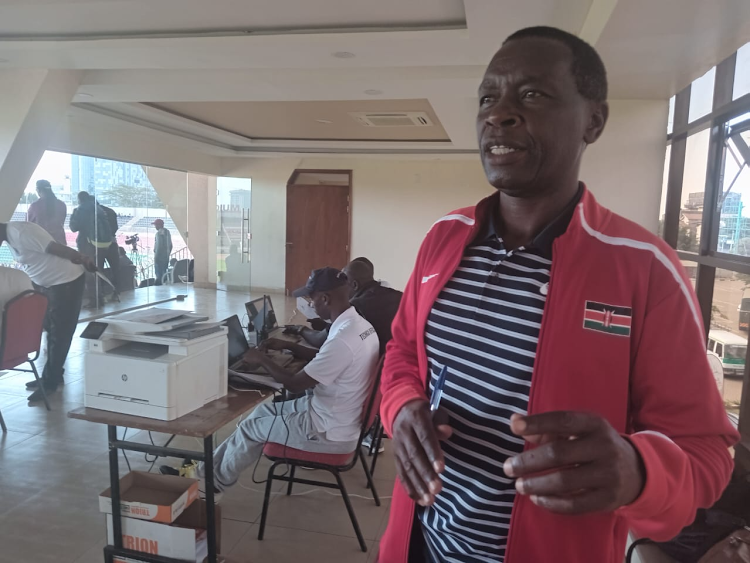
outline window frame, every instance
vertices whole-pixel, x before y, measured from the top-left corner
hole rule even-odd
[[[696,263],[697,269],[695,289],[703,319],[708,348],[708,336],[710,329],[714,287],[717,269],[750,275],[750,256],[741,256],[717,251],[718,245],[720,211],[718,204],[723,193],[723,176],[726,139],[735,132],[727,127],[728,122],[750,112],[750,93],[733,100],[734,81],[737,56],[736,52],[716,66],[712,112],[689,123],[689,110],[692,83],[675,95],[672,132],[666,135],[666,145],[671,147],[667,173],[666,198],[663,227],[663,238],[673,249],[677,248],[682,200],[686,146],[688,137],[708,129],[710,133],[700,244],[697,252],[677,251],[678,258]],[[750,472],[750,344],[746,358],[740,407],[739,426],[741,441],[735,448],[735,459],[738,469],[744,472]]]

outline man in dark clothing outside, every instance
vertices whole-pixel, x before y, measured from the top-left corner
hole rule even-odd
[[[114,285],[117,279],[119,260],[119,253],[115,241],[111,216],[114,216],[114,222],[116,227],[116,215],[113,210],[99,205],[94,197],[82,190],[78,195],[79,206],[74,210],[70,220],[70,230],[78,233],[76,241],[79,252],[92,258],[95,262],[98,269],[102,270],[106,261],[110,267],[109,278]],[[89,278],[88,303],[89,307],[103,304],[103,295],[99,277],[93,276]]]

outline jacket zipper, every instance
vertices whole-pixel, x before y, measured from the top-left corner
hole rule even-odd
[[[461,262],[466,247],[475,235],[477,222],[470,231],[470,235],[464,242],[458,252],[458,259],[454,261],[450,269],[450,273],[446,277],[440,276],[439,283],[434,284],[433,294],[430,297],[430,306],[425,317],[423,324],[421,319],[419,319],[423,331],[421,343],[420,359],[426,370],[426,377],[430,374],[427,368],[428,361],[424,336],[429,313],[432,309],[436,300],[447,283],[452,278]],[[402,561],[407,562],[410,547],[411,537],[411,531],[414,525],[416,505],[416,501],[411,501],[414,508],[412,509],[410,518],[409,535],[405,547]],[[429,384],[428,376],[425,380],[425,391]],[[418,298],[418,304],[422,301]],[[421,277],[423,272],[419,272]]]
[[[540,330],[534,369],[532,375],[527,413],[533,413],[533,405],[536,394],[536,390],[539,386],[539,376],[544,355],[544,348],[546,329],[549,322],[547,313],[551,308],[551,304],[554,295],[553,290],[553,282],[555,279],[555,273],[560,260],[558,239],[553,242],[553,256],[549,282],[547,300],[546,299]],[[505,563],[512,563],[508,556],[512,554],[511,543],[513,537],[514,523],[520,518],[519,513],[520,505],[516,505],[514,501],[514,506],[512,510],[506,547],[506,554]],[[526,444],[523,451],[527,450]]]

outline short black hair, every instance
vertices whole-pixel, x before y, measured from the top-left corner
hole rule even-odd
[[[357,257],[350,261],[353,262],[361,262],[365,264],[374,270],[374,266],[373,264],[368,258],[364,257]]]
[[[571,70],[579,93],[586,99],[597,102],[605,102],[608,94],[608,87],[606,69],[598,53],[589,43],[570,33],[557,28],[545,26],[537,26],[522,29],[512,34],[504,41],[503,46],[510,41],[527,38],[543,38],[556,40],[568,46],[572,53],[572,66]]]

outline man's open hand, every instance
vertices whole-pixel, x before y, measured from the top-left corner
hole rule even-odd
[[[503,468],[508,476],[517,478],[516,489],[520,494],[529,495],[532,502],[553,512],[568,514],[578,514],[602,511],[611,511],[634,502],[642,490],[645,480],[645,471],[639,455],[629,441],[618,434],[607,421],[599,415],[572,411],[559,411],[528,416],[512,415],[511,420],[511,431],[538,446],[506,461]]]
[[[433,416],[426,401],[418,400],[405,404],[397,414],[393,427],[393,442],[397,473],[402,485],[409,496],[423,506],[434,504],[435,496],[443,489],[439,475],[444,469],[444,460],[439,441],[450,437],[452,430],[448,424],[447,415],[439,409]]]

